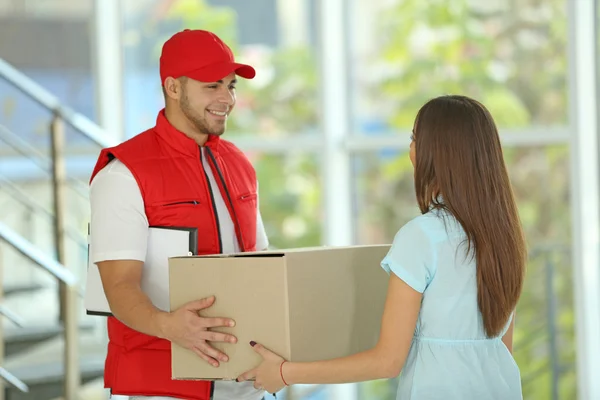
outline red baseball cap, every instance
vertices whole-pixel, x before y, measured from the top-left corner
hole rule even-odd
[[[248,65],[236,63],[231,49],[215,34],[204,30],[194,30],[186,29],[175,34],[163,44],[160,61],[161,86],[167,77],[177,78],[184,76],[203,82],[217,82],[233,72],[246,79],[252,79],[255,75],[255,69]]]

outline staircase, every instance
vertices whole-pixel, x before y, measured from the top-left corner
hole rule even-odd
[[[101,385],[106,342],[104,319],[86,316],[82,300],[87,262],[87,224],[89,220],[87,182],[100,148],[114,145],[99,127],[85,117],[61,105],[55,97],[0,58],[0,88],[10,88],[13,107],[25,107],[24,113],[45,113],[47,121],[35,133],[23,123],[24,129],[0,113],[0,315],[0,399],[21,400],[108,398]],[[83,387],[90,381],[90,388]]]

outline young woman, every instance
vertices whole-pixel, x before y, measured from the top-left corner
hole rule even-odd
[[[378,344],[370,350],[343,358],[305,363],[288,362],[255,342],[250,343],[264,360],[258,367],[241,375],[239,381],[255,379],[255,386],[273,393],[290,384],[327,384],[355,382],[400,376],[397,400],[522,400],[519,370],[512,356],[512,340],[515,308],[523,286],[526,257],[525,243],[495,124],[491,115],[481,103],[463,96],[441,96],[426,103],[416,116],[410,148],[410,158],[415,170],[416,195],[421,214],[403,226],[395,236],[392,247],[380,264],[391,275]]]

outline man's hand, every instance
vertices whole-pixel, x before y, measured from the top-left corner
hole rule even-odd
[[[211,297],[191,302],[184,305],[169,314],[165,314],[165,319],[162,325],[163,326],[164,338],[180,346],[193,351],[208,363],[215,367],[220,366],[219,361],[227,362],[229,357],[208,344],[207,342],[218,342],[237,343],[237,338],[229,334],[210,331],[207,329],[217,327],[232,327],[236,324],[233,320],[226,318],[204,318],[199,315],[199,311],[209,307],[214,303],[215,297]]]

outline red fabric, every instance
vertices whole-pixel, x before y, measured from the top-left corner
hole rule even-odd
[[[178,78],[182,76],[186,76],[192,79],[204,82],[215,82],[222,79],[233,72],[244,78],[253,79],[256,73],[254,68],[248,65],[236,63],[231,49],[215,34],[204,30],[193,30],[187,29],[173,35],[163,46],[160,59],[160,66],[161,86],[167,77]]]
[[[194,227],[198,229],[198,254],[213,254],[221,252],[219,232],[209,184],[202,166],[200,148],[195,142],[171,126],[161,110],[155,127],[134,137],[119,145],[102,151],[92,174],[91,180],[112,158],[117,158],[127,166],[137,181],[144,200],[145,210],[150,226]],[[207,400],[211,398],[212,386],[210,382],[200,381],[181,381],[171,380],[171,357],[170,342],[134,331],[113,317],[108,317],[109,346],[105,366],[105,388],[111,388],[113,394],[130,395],[163,396],[196,400]],[[211,135],[205,146],[213,154],[215,163],[209,156],[209,163],[233,221],[242,251],[256,251],[257,189],[256,175],[253,167],[243,153],[230,142]]]

